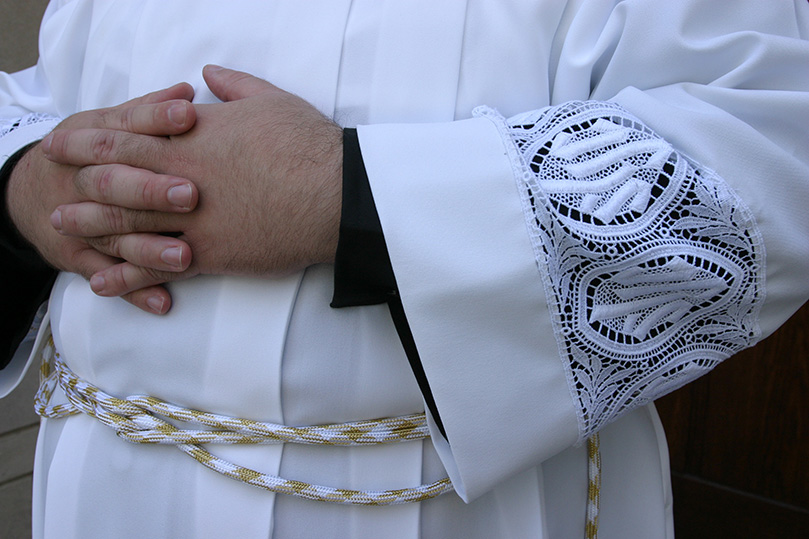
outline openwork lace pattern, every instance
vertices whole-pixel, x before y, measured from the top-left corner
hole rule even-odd
[[[18,128],[39,123],[59,119],[48,114],[38,113],[31,113],[20,118],[12,119],[4,119],[0,118],[0,139]]]
[[[684,156],[620,106],[601,102],[572,102],[505,119],[491,109],[478,109],[475,114],[493,119],[507,139],[540,272],[543,278],[560,353],[578,414],[580,442],[632,408],[643,405],[697,378],[734,353],[755,343],[759,335],[758,314],[763,298],[763,243],[751,212],[718,175]]]

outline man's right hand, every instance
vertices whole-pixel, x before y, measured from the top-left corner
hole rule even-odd
[[[61,270],[78,273],[88,278],[95,273],[121,261],[96,251],[81,238],[60,235],[51,225],[49,218],[58,205],[89,200],[136,209],[175,213],[185,213],[194,209],[198,199],[197,187],[185,179],[118,164],[79,167],[54,163],[46,158],[38,144],[30,149],[13,170],[7,189],[8,213],[21,235],[32,244],[48,263]],[[194,94],[190,85],[184,83],[149,94],[112,108],[81,112],[66,119],[54,129],[95,128],[121,130],[148,136],[166,136],[184,133],[194,126],[197,114],[190,102]],[[171,237],[154,236],[148,241],[139,241],[137,234],[120,237],[118,243],[122,256],[131,262],[159,271],[183,272],[191,263],[191,250],[185,242]],[[128,293],[124,299],[145,311],[162,314],[170,308],[171,300],[168,291],[161,286],[152,286]]]

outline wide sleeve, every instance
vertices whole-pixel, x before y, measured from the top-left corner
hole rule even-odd
[[[14,73],[0,73],[0,166],[3,170],[0,186],[3,190],[1,201],[0,251],[2,255],[2,270],[0,282],[0,295],[3,307],[3,326],[0,333],[0,396],[13,389],[24,370],[36,331],[27,331],[38,310],[40,300],[47,297],[47,289],[53,279],[53,271],[44,264],[30,247],[18,237],[10,225],[6,214],[5,195],[11,162],[8,167],[3,166],[28,145],[44,137],[60,122],[59,107],[53,99],[50,85],[55,73],[57,80],[75,80],[79,73],[74,64],[62,63],[48,67],[41,58],[36,66]],[[40,50],[47,43],[66,51],[84,48],[86,40],[83,32],[67,33],[62,26],[78,3],[67,0],[57,0],[50,3],[44,15],[40,33]],[[59,36],[55,39],[42,40],[46,36]]]
[[[804,209],[809,202],[809,41],[809,6],[804,2],[739,2],[731,12],[702,2],[581,2],[563,18],[554,49],[550,105],[508,119],[481,107],[472,119],[438,124],[361,126],[357,132],[404,309],[446,434],[433,440],[460,496],[470,501],[503,479],[580,442],[621,415],[693,380],[726,358],[772,332],[809,298],[809,216]]]
[[[83,19],[90,19],[81,13],[81,3],[70,0],[52,0],[46,9],[40,28],[39,44],[40,58],[36,65],[15,73],[0,72],[0,167],[19,150],[48,134],[58,123],[65,112],[75,108],[78,97],[78,82],[81,75],[81,61],[86,44],[88,28]],[[61,104],[54,99],[52,88],[54,84],[60,86]],[[52,58],[47,63],[45,57]]]

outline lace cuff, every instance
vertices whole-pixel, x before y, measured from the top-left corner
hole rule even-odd
[[[19,118],[8,119],[0,117],[0,165],[18,150],[32,142],[42,138],[57,125],[60,119],[57,117],[41,113],[32,113]]]
[[[702,375],[729,356],[755,343],[758,337],[758,315],[764,296],[764,246],[751,212],[720,177],[681,154],[620,106],[601,102],[572,102],[516,116],[507,120],[489,108],[478,108],[474,115],[491,119],[511,143],[509,150],[539,270],[544,282],[554,331],[579,421],[579,443],[628,411],[649,402]]]
[[[14,119],[0,119],[0,138],[4,137],[16,129],[27,126],[43,122],[57,119],[57,118],[47,114],[39,113],[31,113],[20,118]]]

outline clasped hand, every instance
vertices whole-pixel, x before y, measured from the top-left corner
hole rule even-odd
[[[144,310],[163,314],[170,307],[171,297],[160,284],[201,274],[276,276],[334,259],[339,228],[341,198],[342,130],[305,101],[249,74],[208,65],[202,72],[207,85],[223,103],[193,106],[183,102],[157,102],[166,99],[192,99],[186,84],[105,111],[108,121],[81,122],[82,118],[70,117],[29,154],[38,167],[71,175],[70,181],[49,180],[64,187],[39,203],[39,211],[21,225],[9,187],[10,216],[26,238],[55,266],[89,277],[92,289],[101,296],[121,296]],[[51,232],[43,230],[42,216],[47,211]],[[30,164],[27,155],[14,171]]]

